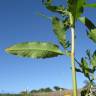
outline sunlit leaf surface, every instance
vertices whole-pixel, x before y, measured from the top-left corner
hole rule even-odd
[[[54,57],[59,55],[63,55],[63,52],[60,51],[57,45],[50,43],[46,43],[42,42],[44,43],[38,42],[24,42],[26,43],[22,43],[14,45],[6,49],[7,52],[12,54],[15,55],[25,57],[40,58],[47,58]]]

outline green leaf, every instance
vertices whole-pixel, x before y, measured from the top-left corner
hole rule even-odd
[[[75,68],[76,72],[81,72],[82,74],[82,70],[78,68]]]
[[[96,43],[96,28],[94,29],[93,29],[89,32],[87,34],[90,39],[95,43]]]
[[[12,54],[15,55],[25,57],[40,58],[47,58],[54,57],[59,55],[63,55],[63,52],[60,51],[57,45],[50,43],[47,42],[47,43],[42,42],[44,43],[38,42],[26,42],[24,43],[20,43],[12,46],[6,49],[7,52]]]
[[[53,30],[57,37],[60,43],[64,48],[68,48],[70,45],[71,44],[67,41],[66,40],[66,31],[68,27],[68,25],[67,24],[65,25],[63,24],[67,23],[68,23],[68,19],[67,19],[64,21],[62,21],[58,18],[57,17],[53,17],[52,20]]]
[[[72,14],[74,18],[74,22],[78,17],[80,17],[83,12],[83,8],[86,3],[86,0],[68,0],[68,9]]]
[[[65,52],[66,56],[70,56],[69,57],[71,56],[71,51],[66,50]]]
[[[42,0],[42,3],[48,5],[50,5],[51,4],[53,0]]]
[[[83,58],[82,57],[81,62],[83,68],[88,68],[88,65],[85,59]]]
[[[75,11],[76,9],[76,17],[80,17],[81,13],[82,14],[84,10],[84,6],[86,2],[86,0],[74,0],[77,1],[77,5]]]
[[[53,12],[63,13],[64,9],[65,10],[63,6],[51,6],[49,5],[45,7],[47,8],[47,9]]]
[[[87,49],[86,52],[86,54],[89,60],[91,60],[91,53],[89,49]]]
[[[96,3],[92,3],[94,4],[85,4],[84,7],[96,8]]]
[[[52,0],[50,0],[48,3],[48,0],[46,1],[47,0],[43,0],[43,3],[48,10],[53,12],[57,12],[62,14],[65,9],[64,7],[60,5],[61,6],[55,6],[51,4],[52,2]]]
[[[86,17],[79,17],[78,19],[90,30],[95,28],[95,25]]]
[[[95,67],[96,69],[96,50],[93,54],[92,58],[91,63],[94,69]]]
[[[79,19],[89,30],[89,32],[87,32],[88,37],[94,42],[96,43],[96,27],[88,18],[84,17],[80,17]]]
[[[87,61],[83,58],[81,60],[81,65],[82,63],[81,67],[83,72],[85,76],[89,78],[89,73],[90,71],[88,67]]]

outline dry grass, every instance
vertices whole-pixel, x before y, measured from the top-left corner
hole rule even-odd
[[[36,93],[32,93],[32,96],[74,96],[72,94],[72,90],[66,90],[62,91],[58,91],[48,92],[43,92],[41,93],[42,92]],[[80,96],[80,91],[78,91],[78,96]]]

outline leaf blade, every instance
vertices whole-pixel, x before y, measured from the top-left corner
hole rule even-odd
[[[79,19],[81,23],[82,23],[90,30],[95,28],[95,25],[90,21],[92,20],[90,20],[86,17],[80,17],[77,19]]]
[[[94,69],[96,69],[96,49],[92,56],[91,63]]]
[[[53,17],[52,20],[53,30],[58,39],[58,40],[62,46],[66,49],[66,48],[70,47],[70,42],[66,40],[66,30],[68,29],[68,25],[64,25],[64,23],[68,23],[68,19],[64,20],[66,21],[61,21],[59,18],[55,17]]]
[[[55,12],[62,14],[62,10],[63,11],[66,9],[64,7],[60,5],[58,6],[52,5],[52,0],[42,0],[43,5],[50,11]]]
[[[90,39],[95,43],[96,43],[96,28],[94,29],[93,29],[89,32],[87,34]]]
[[[25,57],[38,58],[47,58],[54,57],[59,55],[63,55],[63,52],[60,51],[57,45],[50,43],[46,42],[48,43],[42,42],[44,43],[38,42],[23,42],[25,43],[21,43],[17,44],[5,49],[8,53],[10,53],[14,55]]]
[[[90,72],[87,61],[83,58],[81,60],[81,66],[79,67],[81,67],[84,74],[87,78],[89,78],[89,74]]]
[[[94,4],[85,4],[84,7],[96,8],[96,3],[92,3]]]
[[[89,32],[87,32],[87,36],[95,43],[96,43],[96,26],[91,22],[92,21],[85,17],[81,17],[77,19],[81,20],[79,21],[82,22],[89,30]]]

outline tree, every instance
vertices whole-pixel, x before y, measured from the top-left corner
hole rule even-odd
[[[52,4],[52,1],[54,0],[42,0],[43,5],[49,10],[52,12],[60,14],[60,15],[63,19],[56,15],[55,17],[55,15],[51,17],[50,18],[53,27],[53,31],[57,37],[59,42],[64,49],[64,51],[62,51],[60,50],[58,45],[52,43],[46,42],[26,42],[14,45],[9,48],[6,49],[6,51],[12,54],[19,56],[27,57],[38,58],[46,58],[55,57],[59,55],[66,55],[71,57],[72,68],[73,90],[74,96],[77,96],[77,85],[76,78],[75,61],[75,48],[74,50],[75,42],[75,32],[76,24],[77,20],[78,20],[84,24],[87,28],[87,36],[92,40],[95,42],[96,42],[96,32],[95,34],[96,29],[95,25],[86,17],[82,17],[83,11],[85,7],[96,7],[96,4],[87,4],[87,0],[67,0],[68,5],[64,7],[60,5],[56,6]],[[70,28],[71,36],[71,41],[67,40],[66,35],[66,34]]]
[[[50,88],[48,87],[46,88],[41,88],[38,90],[32,90],[31,93],[44,92],[50,92],[54,91]]]
[[[37,93],[39,91],[37,90],[33,89],[35,90],[31,90],[30,93]]]
[[[30,96],[30,94],[27,89],[24,91],[20,92],[20,95],[23,96]]]
[[[52,92],[53,90],[51,88],[47,87],[47,89],[46,87],[44,91],[47,92]]]
[[[54,86],[54,89],[57,91],[61,89],[60,87],[56,86]]]

